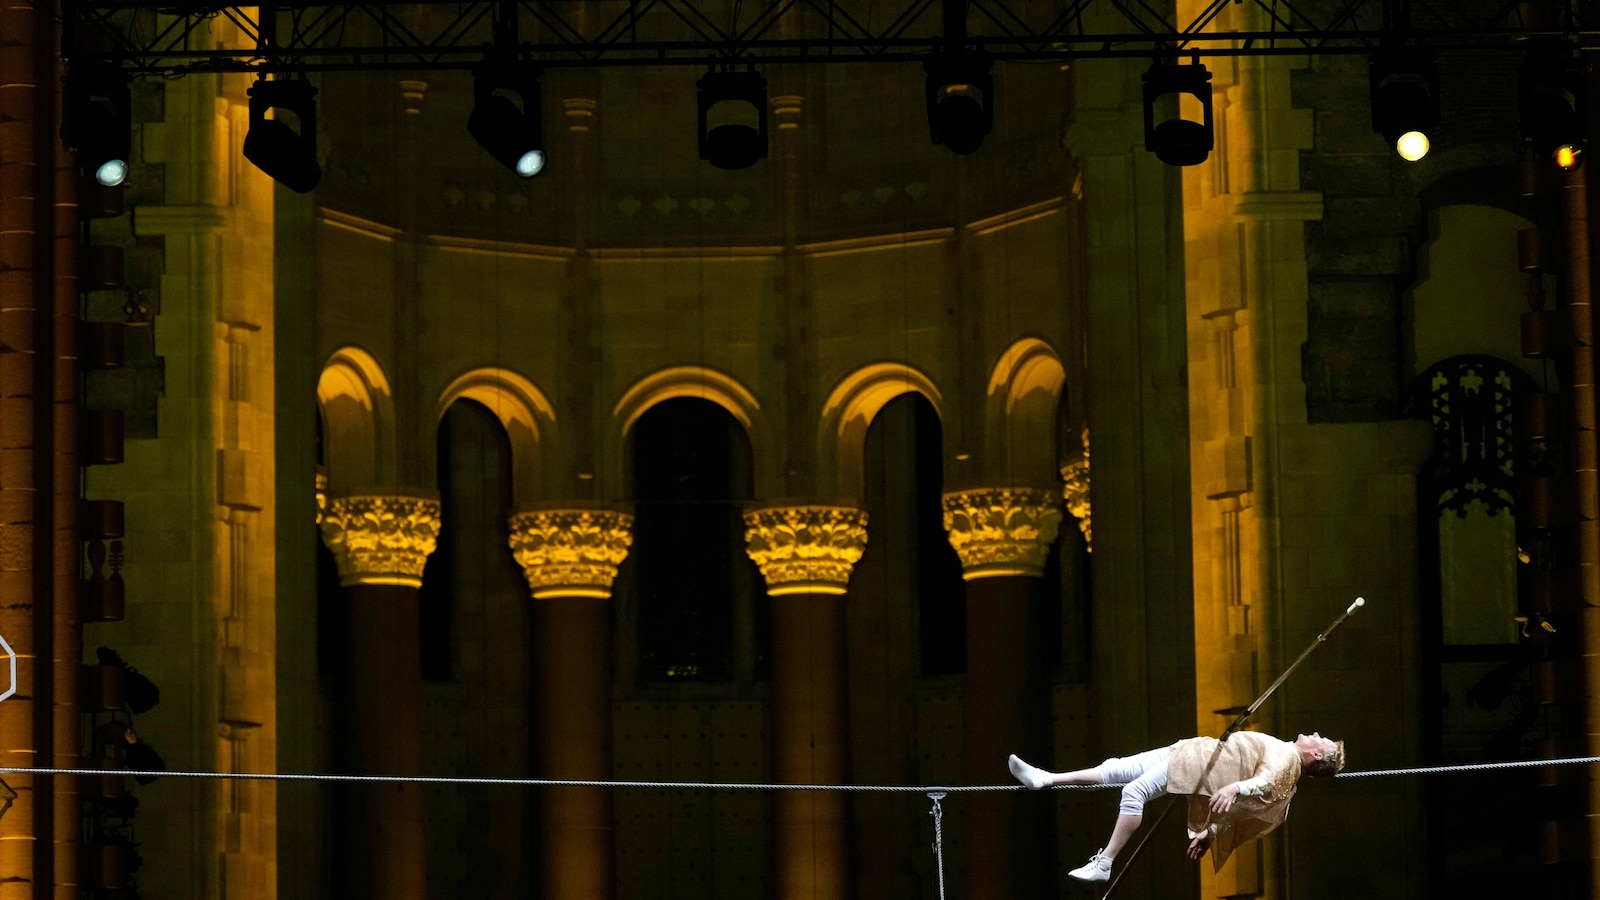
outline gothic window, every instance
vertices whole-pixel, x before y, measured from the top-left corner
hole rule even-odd
[[[754,494],[749,440],[739,423],[721,406],[698,398],[675,398],[658,403],[639,417],[630,435],[635,504],[634,541],[630,554],[632,589],[636,595],[639,678],[652,681],[722,681],[753,678],[762,665],[765,604],[755,603],[760,577],[745,552],[742,511]]]
[[[1437,570],[1435,578],[1438,636],[1444,646],[1499,645],[1516,643],[1517,577],[1516,505],[1519,492],[1514,418],[1517,395],[1534,390],[1530,377],[1514,365],[1486,356],[1458,356],[1432,366],[1418,380],[1420,406],[1432,423],[1433,447],[1419,490],[1436,526]]]

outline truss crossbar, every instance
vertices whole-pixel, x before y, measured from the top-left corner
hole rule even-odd
[[[525,0],[434,3],[292,3],[273,6],[224,6],[156,0],[64,0],[66,55],[111,59],[134,74],[174,75],[197,71],[437,70],[469,68],[482,60],[495,40],[495,22],[517,21],[517,54],[546,67],[577,67],[918,61],[942,43],[942,4],[934,0],[896,0],[864,19],[829,0],[749,0],[719,8],[736,14],[713,15],[697,0],[594,0],[560,3]],[[1185,24],[1145,0],[1065,0],[1061,3],[1008,5],[1007,0],[969,0],[965,46],[980,48],[998,60],[1055,61],[1089,58],[1368,54],[1381,47],[1406,46],[1440,51],[1478,49],[1522,52],[1536,42],[1578,49],[1600,47],[1600,28],[1524,21],[1516,1],[1468,12],[1450,0],[1415,4],[1402,25],[1384,14],[1385,0],[1215,0]],[[222,46],[212,25],[225,24],[243,38],[243,47]],[[1218,23],[1229,18],[1256,22],[1258,30],[1237,30]]]

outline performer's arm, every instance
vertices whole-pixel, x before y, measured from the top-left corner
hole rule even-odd
[[[1211,809],[1216,814],[1224,814],[1232,807],[1237,797],[1243,796],[1250,797],[1259,796],[1265,793],[1269,780],[1264,774],[1230,784],[1218,791],[1211,799]]]

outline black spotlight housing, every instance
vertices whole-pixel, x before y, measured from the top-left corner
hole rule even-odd
[[[1561,169],[1574,169],[1581,165],[1589,133],[1587,75],[1582,61],[1566,59],[1530,59],[1520,70],[1521,127],[1524,139],[1538,158],[1549,161]]]
[[[768,157],[769,147],[767,112],[767,81],[753,69],[745,71],[717,71],[714,67],[697,83],[698,145],[700,158],[721,169],[734,170],[747,168]]]
[[[547,159],[542,129],[542,84],[538,70],[532,67],[485,64],[474,72],[474,106],[467,123],[468,132],[491,157],[519,177],[526,179],[539,175],[544,169]]]
[[[1164,163],[1177,166],[1197,165],[1207,159],[1214,144],[1213,111],[1211,73],[1201,63],[1181,64],[1156,62],[1143,76],[1145,147]],[[1155,120],[1157,102],[1166,96],[1183,94],[1195,97],[1201,103],[1202,117],[1199,122],[1176,117],[1159,122]]]
[[[316,89],[307,81],[297,80],[258,80],[249,90],[249,127],[243,146],[243,155],[265,174],[297,193],[306,193],[318,187],[322,173],[317,157]],[[298,131],[282,116],[290,112],[296,120]],[[267,118],[266,112],[274,111],[274,118]]]
[[[1372,126],[1399,155],[1408,161],[1417,162],[1428,152],[1439,120],[1438,79],[1437,68],[1431,60],[1412,55],[1382,53],[1369,58]]]
[[[986,55],[972,51],[937,52],[925,62],[925,91],[930,137],[933,143],[961,155],[970,155],[976,151],[993,129],[994,95],[992,60]]]
[[[131,97],[128,78],[114,62],[96,61],[72,62],[65,80],[61,134],[64,145],[73,149],[83,171],[104,187],[115,187],[123,183],[127,175],[131,150]]]

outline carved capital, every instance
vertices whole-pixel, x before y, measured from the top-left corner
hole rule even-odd
[[[441,521],[439,502],[435,499],[405,496],[358,495],[328,498],[319,523],[324,542],[336,558],[341,585],[396,585],[420,587],[427,558],[435,549]]]
[[[561,596],[609,598],[619,565],[625,559],[632,540],[632,515],[612,510],[591,508],[535,510],[514,514],[508,521],[510,531],[509,544],[515,559],[522,568],[534,599]]]
[[[854,565],[861,558],[867,539],[867,514],[860,509],[838,506],[806,505],[758,509],[745,514],[747,553],[759,568],[767,584],[769,595],[809,593],[844,595]]]
[[[964,579],[969,580],[988,577],[1042,575],[1047,553],[1056,536],[1063,512],[1053,491],[1030,488],[986,488],[946,493],[943,497],[944,526],[962,564]]]
[[[1092,551],[1090,476],[1090,443],[1088,430],[1084,429],[1081,436],[1083,449],[1082,456],[1062,467],[1063,493],[1067,512],[1076,519],[1085,541],[1086,549]]]

